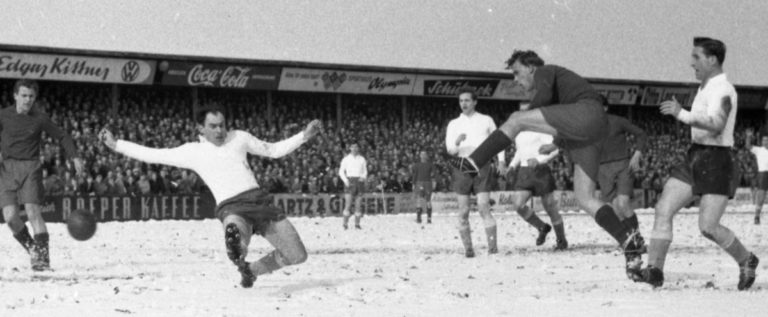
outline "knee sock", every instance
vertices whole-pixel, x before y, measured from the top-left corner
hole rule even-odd
[[[671,239],[659,239],[654,237],[650,239],[650,243],[648,247],[648,265],[658,268],[663,270],[667,253],[671,244]]]
[[[511,146],[512,140],[500,130],[497,129],[488,136],[473,152],[469,157],[475,164],[478,168],[482,168],[486,164],[498,153]]]
[[[431,219],[432,213],[432,208],[433,207],[429,206],[427,208],[427,215],[428,219]]]
[[[740,241],[731,230],[721,225],[717,227],[714,234],[703,232],[704,236],[716,243],[728,253],[736,262],[740,264],[748,259],[750,252],[746,250],[746,249]]]
[[[467,225],[468,226],[463,226],[459,228],[459,232],[461,240],[462,243],[466,251],[467,250],[471,250],[473,249],[471,237],[470,227]]]
[[[282,267],[287,266],[281,255],[276,249],[272,251],[257,261],[252,263],[250,267],[253,273],[257,276],[270,273]]]
[[[34,241],[29,232],[26,226],[25,226],[18,232],[13,234],[14,237],[25,249],[28,253],[34,242]]]
[[[355,215],[355,226],[358,227],[360,226],[360,220],[362,216],[360,215]]]
[[[417,220],[421,220],[422,212],[422,208],[417,208]]]
[[[558,241],[565,241],[564,225],[561,220],[559,223],[554,223],[552,224]]]
[[[489,226],[485,227],[486,234],[487,236],[488,246],[489,250],[498,250],[497,245],[497,227],[498,226],[494,225],[493,226]]]
[[[517,212],[525,221],[537,229],[541,230],[546,224],[527,206],[522,207],[518,208]]]
[[[623,224],[616,215],[612,207],[606,204],[601,207],[595,214],[595,219],[596,223],[612,236],[622,246],[628,237],[630,232],[628,228],[623,225]]]
[[[639,223],[636,214],[633,214],[632,216],[625,219],[622,222],[626,227],[635,231],[639,231]]]

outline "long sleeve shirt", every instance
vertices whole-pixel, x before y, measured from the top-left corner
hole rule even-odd
[[[366,179],[368,174],[366,161],[364,157],[360,155],[355,155],[349,154],[343,158],[340,164],[339,173],[340,178],[347,184],[348,182],[348,178],[353,177],[364,179]]]
[[[522,131],[515,138],[516,151],[514,156],[510,163],[509,167],[528,166],[528,160],[532,159],[536,159],[539,164],[546,164],[560,153],[558,149],[548,154],[539,154],[539,148],[543,145],[553,143],[553,136],[547,134],[529,131]]]
[[[115,151],[135,159],[149,163],[169,165],[194,170],[209,187],[218,204],[241,193],[259,186],[247,162],[247,153],[272,158],[278,158],[286,155],[294,151],[304,143],[304,136],[303,131],[281,142],[271,143],[263,141],[244,131],[234,130],[228,132],[224,142],[221,146],[217,146],[200,137],[200,142],[189,142],[175,148],[161,149],[148,148],[128,141],[122,140],[117,141]]]
[[[734,145],[734,139],[733,134],[738,103],[736,91],[734,87],[727,79],[726,75],[723,73],[710,78],[704,86],[699,88],[692,105],[691,111],[681,110],[677,117],[681,121],[687,124],[691,125],[691,134],[693,143],[704,145],[719,146],[725,146],[730,147]],[[730,102],[730,107],[725,107],[724,102]]]
[[[601,163],[611,162],[629,158],[629,145],[626,139],[625,133],[629,133],[635,136],[636,144],[636,149],[641,152],[645,151],[648,141],[648,136],[642,129],[634,125],[626,118],[614,115],[608,115],[608,119],[610,127],[608,136],[604,142],[600,158]]]
[[[449,154],[461,157],[468,157],[491,133],[497,129],[496,125],[491,117],[475,111],[472,115],[468,116],[462,113],[456,118],[450,121],[447,127],[445,143],[447,151]],[[499,162],[505,162],[504,150],[498,154]],[[466,138],[457,145],[456,141],[460,134],[465,134]]]
[[[51,119],[44,113],[33,108],[27,114],[18,113],[15,106],[11,106],[0,110],[0,152],[5,159],[28,160],[40,160],[41,135],[43,131],[55,139],[59,140],[68,158],[73,158],[77,157],[77,151],[71,136],[55,125]]]

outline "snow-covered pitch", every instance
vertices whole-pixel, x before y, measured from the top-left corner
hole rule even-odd
[[[699,235],[696,213],[682,213],[675,220],[674,241],[667,260],[665,285],[659,289],[629,281],[624,274],[624,260],[612,239],[584,214],[569,214],[564,217],[570,248],[567,252],[553,252],[553,232],[544,246],[534,246],[536,231],[514,214],[497,214],[500,254],[488,256],[481,218],[474,211],[471,218],[477,258],[464,258],[453,215],[436,215],[432,224],[416,224],[414,214],[371,216],[363,218],[363,230],[342,230],[340,218],[291,218],[308,248],[308,262],[259,277],[253,289],[239,288],[239,274],[226,256],[221,225],[217,220],[101,223],[95,237],[83,243],[68,237],[64,224],[50,224],[52,265],[56,272],[35,274],[29,269],[29,259],[4,225],[0,242],[0,316],[548,316],[765,316],[768,312],[768,265],[767,225],[755,226],[749,213],[727,213],[722,222],[734,230],[747,247],[762,258],[756,282],[750,291],[736,291],[738,268],[734,261],[714,244]],[[259,236],[253,238],[248,259],[253,261],[272,248]],[[640,213],[642,231],[648,239],[652,225],[652,213]]]

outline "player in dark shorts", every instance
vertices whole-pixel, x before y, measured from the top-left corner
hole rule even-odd
[[[174,148],[155,149],[142,146],[128,141],[115,139],[111,132],[105,129],[99,133],[100,139],[111,149],[134,159],[154,164],[164,164],[192,170],[198,174],[209,187],[217,203],[216,214],[224,228],[225,245],[229,259],[236,265],[241,275],[241,286],[245,288],[252,287],[257,276],[270,273],[285,266],[303,263],[307,258],[306,249],[295,228],[285,216],[284,211],[274,206],[272,197],[260,188],[247,162],[247,154],[278,158],[291,153],[320,131],[321,123],[317,120],[310,122],[303,131],[290,138],[274,143],[267,143],[244,131],[227,129],[223,110],[218,108],[205,108],[198,112],[197,119],[200,142],[189,142]],[[254,262],[246,262],[246,258],[250,241],[253,234],[262,235],[275,249]]]
[[[753,146],[754,131],[750,129],[745,130],[746,137],[745,146],[755,157],[757,165],[757,174],[754,181],[754,197],[755,209],[754,224],[759,225],[760,223],[762,205],[765,203],[766,193],[768,189],[768,135],[763,133],[761,137],[761,146]]]
[[[429,154],[425,151],[420,151],[420,161],[412,165],[412,173],[413,177],[414,191],[417,196],[417,223],[422,223],[422,212],[426,209],[427,217],[427,223],[431,223],[432,214],[431,197],[433,189],[433,181],[436,170],[434,164],[429,161]]]
[[[595,221],[617,241],[624,251],[628,275],[640,267],[642,246],[634,231],[623,224],[610,205],[594,197],[599,166],[599,157],[602,143],[608,132],[608,120],[601,103],[599,95],[585,79],[568,69],[555,65],[545,65],[543,60],[534,51],[515,51],[507,61],[507,68],[511,69],[517,83],[533,93],[530,103],[531,110],[514,112],[503,125],[489,136],[468,158],[449,158],[449,164],[468,174],[478,173],[478,166],[483,166],[490,161],[492,156],[509,147],[520,131],[532,131],[554,135],[556,145],[564,149],[574,163],[574,190],[576,198],[582,208],[594,217]],[[543,153],[548,153],[555,149],[551,146],[541,149]]]
[[[601,200],[612,204],[619,217],[625,225],[637,233],[637,240],[644,241],[639,232],[639,222],[630,201],[633,194],[634,180],[631,172],[640,168],[640,160],[648,142],[648,136],[642,129],[634,125],[624,117],[607,114],[610,128],[608,136],[604,142],[602,148],[598,179],[601,196]],[[630,148],[626,138],[626,134],[634,135],[636,148],[630,159],[629,151]],[[600,96],[605,109],[608,110],[608,102],[605,97]]]
[[[48,116],[34,105],[39,89],[35,81],[22,79],[15,82],[13,94],[15,105],[0,110],[0,151],[2,155],[2,162],[0,166],[0,201],[5,219],[15,238],[31,256],[31,268],[35,271],[50,270],[49,237],[41,206],[44,201],[44,193],[40,153],[42,132],[60,141],[67,156],[72,159],[77,173],[83,172],[83,161],[77,157],[77,150],[71,137],[54,124]],[[26,225],[19,215],[18,204],[23,204],[29,221],[34,233],[34,239],[30,234]]]
[[[695,38],[691,58],[691,65],[695,72],[696,78],[702,82],[692,103],[691,111],[684,110],[675,98],[662,102],[660,110],[663,115],[673,116],[679,121],[691,126],[691,135],[692,143],[683,162],[673,169],[656,206],[654,224],[648,249],[648,266],[636,273],[635,280],[650,284],[655,287],[662,286],[664,281],[663,269],[673,234],[673,216],[696,196],[700,196],[698,225],[703,236],[717,244],[733,258],[739,267],[739,280],[736,288],[743,290],[750,288],[755,280],[759,260],[753,253],[749,252],[731,230],[720,223],[730,197],[734,195],[738,178],[734,177],[735,167],[731,153],[731,148],[734,144],[734,130],[738,103],[736,89],[728,80],[722,68],[726,50],[724,42],[708,38]]]

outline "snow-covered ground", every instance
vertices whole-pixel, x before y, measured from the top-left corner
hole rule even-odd
[[[498,214],[500,254],[488,256],[480,217],[473,212],[472,221],[477,258],[465,259],[457,234],[454,215],[436,215],[433,224],[416,225],[413,214],[364,217],[362,230],[341,231],[340,218],[292,218],[310,253],[308,262],[260,277],[252,290],[238,287],[239,274],[226,257],[221,226],[217,220],[102,223],[93,239],[80,243],[69,237],[63,224],[50,224],[52,265],[56,272],[34,275],[30,270],[27,256],[4,225],[0,242],[0,316],[445,316],[768,316],[768,225],[755,226],[749,213],[726,214],[723,222],[734,230],[746,246],[762,258],[756,283],[749,292],[736,291],[738,268],[731,258],[698,233],[696,213],[682,213],[676,218],[675,239],[667,262],[665,286],[657,290],[625,279],[623,260],[611,239],[587,215],[571,213],[564,217],[571,249],[565,252],[552,252],[553,236],[540,248],[533,244],[536,232],[514,214]],[[263,239],[255,237],[250,250],[251,261],[271,249]],[[650,235],[652,215],[646,211],[639,215],[644,235]]]

